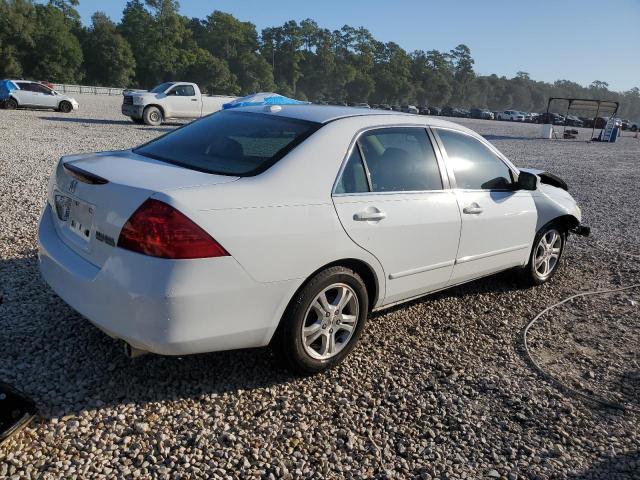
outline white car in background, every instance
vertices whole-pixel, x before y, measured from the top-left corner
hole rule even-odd
[[[498,120],[507,121],[514,121],[525,122],[525,116],[522,112],[511,110],[507,110],[498,113]]]
[[[78,102],[73,98],[60,93],[38,82],[23,80],[8,80],[8,83],[14,87],[8,92],[8,96],[4,101],[5,108],[14,109],[22,107],[41,108],[48,108],[65,113],[68,113],[79,108]]]
[[[587,227],[580,226],[581,213],[562,180],[544,172],[519,170],[485,139],[463,126],[433,118],[379,110],[363,111],[345,107],[295,105],[239,108],[216,113],[131,150],[62,157],[50,179],[47,201],[39,225],[39,265],[45,281],[70,305],[106,333],[123,341],[130,356],[146,352],[175,355],[271,345],[297,372],[318,372],[339,363],[357,343],[370,312],[517,266],[529,283],[542,284],[556,274],[569,231],[587,235]]]
[[[221,96],[210,96],[202,94],[197,84],[188,82],[167,82],[157,86],[149,91],[137,91],[125,90],[123,94],[122,113],[131,118],[134,122],[156,126],[160,125],[167,119],[189,119],[198,118],[221,110],[224,104],[233,101],[237,97]]]

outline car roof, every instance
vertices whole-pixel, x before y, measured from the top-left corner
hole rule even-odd
[[[385,117],[386,121],[399,123],[414,123],[443,124],[458,125],[443,120],[439,120],[432,117],[422,117],[412,114],[389,110],[381,110],[365,108],[325,105],[303,104],[297,105],[278,105],[279,109],[275,109],[273,105],[265,106],[251,106],[234,108],[233,111],[259,113],[295,119],[324,124],[341,119],[355,117],[370,117],[377,124],[385,121],[382,117]],[[393,120],[386,117],[394,117]]]
[[[374,110],[367,108],[350,107],[327,105],[302,104],[296,105],[277,105],[280,109],[275,109],[276,106],[270,105],[251,106],[235,108],[234,110],[238,111],[267,114],[308,121],[319,123],[327,123],[338,119],[365,115],[369,116],[386,115],[398,115],[398,112],[394,112],[383,110]]]
[[[301,104],[297,105],[280,105],[281,109],[270,109],[274,106],[252,106],[235,108],[231,111],[258,113],[324,124],[344,119],[359,119],[359,124],[364,127],[366,125],[378,127],[388,125],[419,125],[451,128],[478,136],[477,133],[459,124],[433,117],[388,110],[380,110],[352,107],[331,106],[308,104]]]

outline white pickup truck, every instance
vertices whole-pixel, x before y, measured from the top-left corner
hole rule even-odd
[[[148,91],[136,91],[124,90],[123,95],[122,114],[131,117],[134,122],[156,126],[161,125],[164,120],[169,119],[199,118],[222,109],[223,104],[233,101],[237,97],[203,95],[196,83],[182,82],[165,82]]]

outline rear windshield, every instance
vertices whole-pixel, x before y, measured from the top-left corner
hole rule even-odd
[[[271,166],[320,127],[318,123],[274,116],[265,114],[231,111],[222,111],[185,126],[135,149],[135,153],[195,170],[211,173],[236,176],[249,176],[259,174]]]

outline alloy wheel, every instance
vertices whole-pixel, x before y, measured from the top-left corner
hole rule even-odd
[[[316,359],[325,360],[332,358],[348,345],[355,331],[359,316],[359,302],[355,291],[348,285],[341,283],[336,283],[325,288],[314,298],[306,312],[301,333],[303,346],[307,354]]]
[[[557,266],[560,258],[562,247],[562,236],[556,229],[550,229],[541,237],[536,248],[534,258],[534,264],[535,272],[541,280],[548,278]]]

